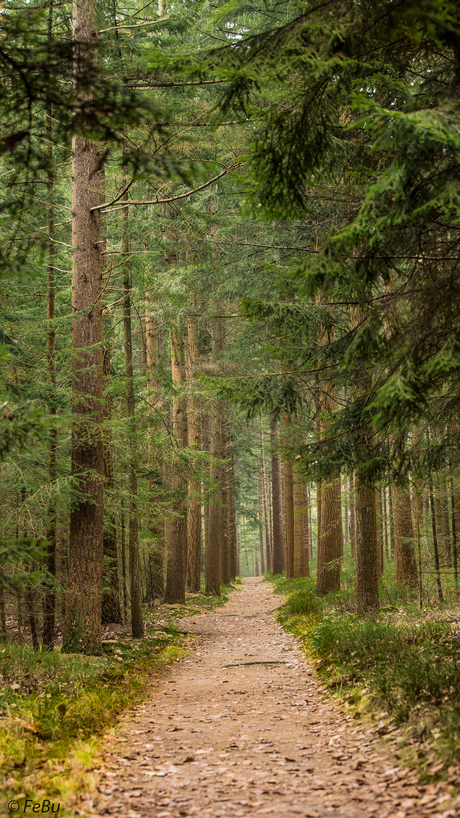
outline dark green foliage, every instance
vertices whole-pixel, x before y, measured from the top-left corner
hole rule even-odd
[[[45,557],[47,542],[43,540],[38,542],[31,538],[23,538],[18,540],[0,540],[0,585],[18,589],[27,584],[37,585],[43,581],[44,575],[44,570],[24,570],[24,565],[38,565]],[[9,572],[10,568],[14,568],[13,572]]]
[[[302,259],[291,279],[291,295],[310,298],[320,289],[337,328],[334,341],[323,348],[323,367],[338,359],[339,384],[347,379],[356,385],[364,364],[374,385],[365,400],[352,406],[359,427],[371,418],[374,430],[405,425],[415,419],[442,418],[442,424],[459,415],[460,346],[457,329],[460,307],[459,290],[457,286],[460,156],[458,104],[460,29],[456,4],[409,0],[395,4],[382,0],[359,4],[350,1],[321,5],[305,2],[294,16],[221,51],[222,65],[232,84],[221,103],[226,116],[233,103],[236,111],[252,112],[248,100],[257,105],[258,93],[253,91],[256,72],[266,95],[266,106],[257,106],[258,130],[250,161],[255,183],[251,194],[255,211],[274,216],[309,218],[316,238],[316,250]],[[360,309],[362,317],[351,334],[336,316],[339,305]],[[247,301],[245,312],[272,327],[276,314]],[[332,218],[318,220],[318,201],[332,201]],[[348,435],[350,418],[345,412],[337,423]],[[298,354],[309,369],[315,368],[313,356]],[[305,346],[304,333],[298,328],[297,343]]]

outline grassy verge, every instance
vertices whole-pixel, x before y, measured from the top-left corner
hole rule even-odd
[[[162,606],[146,611],[146,637],[141,641],[121,633],[103,644],[103,653],[99,656],[64,655],[58,650],[51,652],[34,652],[30,646],[4,642],[0,647],[0,814],[8,814],[7,804],[14,799],[18,803],[17,815],[33,812],[32,804],[48,800],[56,808],[60,804],[59,817],[79,814],[79,803],[96,786],[92,771],[100,756],[98,737],[116,724],[121,714],[148,695],[148,686],[155,669],[176,661],[186,654],[189,641],[185,628],[177,626],[177,619],[196,615],[225,603],[230,586],[220,598],[190,594],[187,605]]]
[[[424,780],[449,779],[456,787],[460,785],[460,615],[458,609],[429,605],[422,611],[404,590],[402,600],[397,588],[391,587],[391,597],[398,604],[384,607],[374,617],[357,617],[352,610],[349,588],[321,599],[315,597],[313,579],[288,581],[276,576],[272,581],[277,592],[285,594],[287,598],[279,613],[280,622],[299,639],[304,649],[313,660],[322,682],[339,696],[355,718],[366,717],[374,721],[376,731],[398,743],[400,755],[418,767]]]

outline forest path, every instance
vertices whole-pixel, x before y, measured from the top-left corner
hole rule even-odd
[[[196,634],[192,655],[164,672],[152,686],[152,697],[123,719],[107,751],[97,799],[92,802],[97,815],[137,818],[178,818],[183,815],[204,818],[258,816],[321,818],[328,816],[344,818],[422,818],[435,815],[449,818],[458,814],[444,785],[418,787],[416,777],[397,764],[369,724],[357,724],[340,713],[339,708],[326,696],[293,637],[279,626],[272,612],[283,600],[275,596],[270,585],[256,578],[244,579],[242,590],[234,592],[227,604],[211,613],[182,620],[189,632]]]

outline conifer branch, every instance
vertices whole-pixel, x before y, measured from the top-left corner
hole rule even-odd
[[[130,200],[128,204],[137,206],[144,205],[149,205],[164,204],[187,198],[198,192],[202,191],[208,187],[228,173],[244,165],[244,163],[236,163],[226,168],[219,174],[197,187],[185,193],[166,198],[151,200]],[[121,207],[126,206],[127,202],[119,200],[125,191],[123,191],[113,200],[91,208],[92,212],[110,207]]]

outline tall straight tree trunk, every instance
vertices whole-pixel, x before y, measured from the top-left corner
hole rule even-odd
[[[159,330],[149,292],[146,292],[146,314],[145,318],[146,338],[146,365],[150,420],[147,445],[149,469],[157,472],[158,478],[150,477],[149,484],[148,528],[152,542],[150,560],[154,596],[162,597],[164,593],[164,566],[165,550],[163,516],[158,513],[156,509],[158,491],[156,487],[163,477],[163,463],[156,455],[154,443],[154,428],[156,417],[156,409],[163,410],[160,398],[160,385],[158,375],[161,343]]]
[[[267,493],[267,481],[265,457],[264,434],[263,435],[262,417],[260,423],[261,462],[262,495],[265,532],[266,555],[266,569],[268,570],[272,569],[271,528],[269,522],[268,502]]]
[[[55,276],[54,209],[52,201],[54,186],[52,132],[52,104],[47,100],[46,107],[47,156],[47,192],[49,200],[48,223],[48,240],[47,254],[48,258],[47,273],[47,377],[50,390],[49,410],[51,417],[56,415],[55,339],[56,335],[54,324],[55,314]],[[51,429],[48,456],[48,474],[51,493],[47,510],[47,540],[46,567],[50,578],[55,581],[56,575],[57,518],[57,500],[55,490],[57,478],[57,429]],[[45,648],[52,650],[54,646],[54,638],[56,611],[56,592],[54,587],[46,586],[43,605],[43,622],[42,641]],[[48,21],[48,39],[51,40],[52,34],[53,10],[51,5]]]
[[[379,579],[383,576],[384,564],[384,537],[383,528],[384,524],[383,503],[383,485],[379,485],[379,487],[376,491],[377,526],[378,552],[378,573]]]
[[[232,533],[233,531],[231,505],[233,502],[233,462],[230,433],[230,423],[228,412],[224,412],[224,457],[227,462],[223,469],[222,492],[220,499],[223,507],[223,533],[222,564],[222,580],[225,585],[229,583],[233,573],[233,569],[232,565],[234,559]]]
[[[375,485],[367,484],[358,471],[355,478],[356,489],[355,493],[356,517],[356,563],[355,596],[357,612],[361,614],[378,610],[379,605],[378,579],[381,562],[381,540],[378,535],[377,506],[378,493]],[[372,436],[368,424],[363,424],[356,434],[356,442],[363,457],[367,459],[371,456],[372,448]],[[369,394],[371,387],[371,381],[364,366],[362,366],[360,381],[361,395]]]
[[[263,502],[263,497],[262,474],[259,475],[257,489],[258,487],[258,520],[259,536],[260,556],[261,572],[263,576],[266,570],[265,561],[264,525]]]
[[[309,561],[311,557],[311,535],[309,499],[309,488],[308,484],[304,483],[303,488],[303,498],[304,512],[303,516],[304,536],[305,562],[305,576],[310,578],[310,572]]]
[[[229,545],[227,507],[228,503],[228,477],[229,463],[227,462],[221,469],[221,475],[218,481],[219,495],[219,501],[221,508],[221,536],[220,559],[220,578],[221,584],[225,584],[229,582],[230,575],[229,566],[230,550]],[[228,424],[228,417],[222,403],[220,407],[222,415],[222,433],[223,447],[222,454],[224,459],[228,461],[229,447]]]
[[[287,579],[292,579],[294,576],[294,539],[295,535],[294,524],[294,488],[292,464],[285,458],[284,465],[284,485],[285,495],[284,500],[286,525],[285,532],[286,570]],[[292,423],[291,416],[285,412],[283,419],[283,427],[285,432],[289,429]]]
[[[356,539],[357,535],[356,514],[355,489],[355,478],[352,476],[349,481],[350,507],[350,551],[352,557],[356,557],[357,544]]]
[[[318,550],[316,592],[319,596],[340,589],[340,579],[341,557],[343,553],[343,538],[341,500],[341,489],[340,474],[334,472],[321,482],[321,506],[320,535],[318,539]],[[323,412],[330,413],[336,409],[336,398],[322,390],[319,399],[320,407]],[[322,438],[327,438],[327,421],[320,424]]]
[[[358,478],[356,497],[356,510],[357,536],[355,593],[356,607],[359,614],[367,613],[378,609],[379,604],[378,583],[378,549],[376,499],[376,493],[375,488],[362,485]]]
[[[285,569],[285,552],[283,540],[282,523],[282,497],[280,471],[280,464],[276,446],[277,434],[277,424],[272,416],[270,423],[271,464],[273,524],[272,532],[273,540],[273,573],[276,574],[282,573]]]
[[[209,535],[205,544],[205,579],[206,593],[214,594],[220,596],[222,551],[222,539],[224,531],[221,487],[223,476],[223,468],[216,462],[225,458],[224,420],[223,409],[219,403],[214,403],[211,408],[211,423],[210,446],[212,459],[211,468],[211,478],[218,488],[217,501],[213,502],[209,509]],[[221,318],[215,318],[213,324],[213,367],[217,370],[218,358],[223,349],[224,343],[224,326]]]
[[[120,517],[121,541],[122,583],[123,605],[123,614],[124,622],[127,623],[128,619],[128,604],[129,600],[128,589],[127,566],[126,541],[125,513],[123,500],[121,500]]]
[[[452,547],[453,565],[455,589],[456,597],[458,601],[459,595],[458,559],[458,541],[460,530],[460,498],[458,492],[455,487],[453,475],[451,473],[450,480],[451,516],[452,522]]]
[[[129,536],[128,540],[129,556],[131,600],[131,619],[132,637],[141,639],[144,635],[142,604],[141,569],[139,547],[139,521],[138,506],[136,424],[135,411],[134,379],[132,341],[131,301],[132,286],[130,273],[126,261],[123,282],[123,318],[125,361],[125,387],[127,414],[128,438],[128,477],[129,499]],[[128,225],[129,213],[129,207],[127,203],[123,208],[123,253],[127,259],[129,251]]]
[[[232,452],[229,450],[230,466],[228,473],[227,504],[227,527],[229,542],[229,580],[234,580],[238,573],[237,535],[235,515],[234,488],[234,465]]]
[[[208,403],[202,407],[201,426],[201,436],[203,452],[206,452],[210,457],[211,453],[211,434],[212,412],[212,405]],[[205,550],[207,550],[210,538],[210,504],[208,500],[204,505],[204,526]],[[210,465],[205,468],[206,474],[206,480],[210,482],[211,476],[211,467]]]
[[[188,315],[187,334],[187,381],[189,389],[187,422],[188,426],[188,446],[195,451],[199,451],[201,447],[201,433],[200,402],[193,392],[196,381],[199,354],[198,349],[198,328],[195,315]],[[187,514],[188,555],[187,560],[187,586],[191,592],[199,593],[200,589],[201,543],[201,507],[200,494],[201,482],[192,479],[189,483],[189,494]],[[192,303],[192,309],[196,305]]]
[[[440,496],[441,526],[443,550],[443,560],[444,564],[450,567],[452,566],[452,559],[451,536],[449,516],[449,504],[447,484],[447,478],[446,474],[440,474],[438,480],[439,492]]]
[[[173,514],[170,525],[170,534],[167,545],[165,599],[165,603],[185,603],[186,574],[187,570],[187,508],[186,504],[187,482],[184,465],[181,461],[181,452],[187,445],[187,404],[183,392],[186,380],[185,361],[185,348],[183,330],[180,324],[171,331],[171,346],[172,378],[176,391],[173,401],[173,433],[175,450],[172,468],[172,490],[173,494],[172,509]]]
[[[99,150],[96,144],[81,136],[74,136],[72,143],[72,314],[72,408],[73,416],[71,458],[72,493],[68,563],[68,581],[63,646],[64,652],[100,653],[101,647],[101,625],[103,546],[103,484],[104,474],[102,433],[103,399],[101,284],[101,232],[99,211],[91,211],[92,207],[102,204],[103,176],[99,169]],[[93,3],[77,1],[73,7],[73,35],[75,43],[74,72],[77,77],[96,62],[95,46],[97,39]]]
[[[334,472],[328,479],[322,481],[321,492],[321,533],[318,543],[318,557],[316,591],[317,595],[323,595],[331,591],[340,590],[340,566],[342,533],[341,516],[341,503],[340,476]]]
[[[388,564],[389,560],[389,538],[388,529],[387,488],[384,484],[382,487],[382,494],[383,502],[382,506],[383,524],[384,547],[385,553],[385,560]]]
[[[322,514],[322,481],[317,479],[316,486],[316,510],[317,532],[317,557],[319,560],[320,549]],[[316,443],[321,440],[321,423],[320,418],[321,408],[319,396],[319,392],[316,390],[314,399],[315,411],[314,430]]]
[[[345,494],[343,506],[344,510],[344,546],[349,544],[349,504],[348,481],[347,477],[344,482],[344,488]]]
[[[293,577],[296,578],[306,576],[306,552],[304,530],[304,485],[301,481],[301,476],[294,468],[292,473],[293,479],[293,504],[294,526],[293,559]]]
[[[206,593],[220,595],[221,575],[221,559],[223,528],[223,509],[221,505],[221,495],[220,486],[222,478],[222,467],[215,462],[223,459],[224,447],[224,436],[222,412],[221,407],[214,404],[211,408],[211,454],[212,458],[211,469],[211,479],[217,486],[217,496],[209,507],[209,533],[205,547],[205,581]]]
[[[103,547],[106,571],[102,605],[102,620],[103,624],[112,623],[123,624],[121,605],[120,582],[115,512],[113,508],[108,508],[106,512]],[[104,463],[105,485],[113,496],[115,487],[113,463],[112,441],[110,431],[106,429],[104,433]],[[110,382],[110,347],[105,347],[103,357],[103,367],[104,377],[106,388]],[[105,395],[105,414],[107,419],[111,419],[111,399]]]
[[[432,526],[433,546],[434,551],[435,567],[436,580],[438,593],[438,598],[441,604],[444,602],[444,597],[441,583],[439,551],[438,544],[438,536],[436,519],[435,504],[433,480],[430,475],[430,502]]]
[[[388,502],[389,510],[389,519],[390,541],[390,549],[391,559],[395,560],[396,547],[395,540],[394,512],[393,501],[393,496],[392,485],[390,482],[388,492],[389,504]]]
[[[413,546],[414,538],[411,509],[411,498],[409,485],[397,485],[393,483],[391,487],[395,544],[396,578],[397,583],[412,586],[417,586],[417,565]]]

